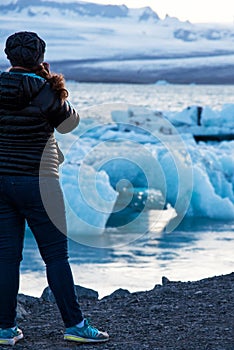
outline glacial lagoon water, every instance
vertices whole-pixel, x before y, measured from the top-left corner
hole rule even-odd
[[[214,109],[220,109],[223,104],[234,103],[234,85],[181,85],[165,84],[160,85],[160,83],[154,85],[138,84],[126,84],[80,83],[71,81],[67,85],[72,103],[79,109],[102,104],[119,103],[129,104],[142,106],[150,109],[162,111],[179,111],[191,105],[198,105],[203,107],[208,106],[212,107]]]
[[[136,235],[132,232],[126,232],[124,239],[118,229],[107,228],[102,235],[98,237],[100,248],[90,245],[85,245],[72,240],[69,241],[70,261],[74,275],[75,283],[97,290],[100,297],[109,294],[118,288],[124,288],[132,291],[147,290],[153,288],[155,284],[161,283],[161,277],[165,276],[172,280],[180,280],[184,281],[200,279],[216,275],[229,273],[233,271],[234,255],[234,222],[204,218],[192,217],[184,219],[174,231],[169,233],[159,227],[141,235]],[[221,109],[224,104],[234,103],[234,86],[175,85],[89,84],[71,82],[67,82],[71,101],[77,109],[82,110],[99,104],[124,104],[137,105],[160,111],[179,111],[191,105],[208,106],[215,110]],[[24,257],[21,268],[21,281],[20,292],[31,295],[40,296],[43,289],[47,284],[45,276],[45,267],[40,257],[34,240],[31,233],[27,231],[25,240]],[[104,114],[99,122],[108,122]]]
[[[73,241],[69,241],[70,261],[74,276],[75,283],[98,291],[100,298],[111,293],[118,288],[124,288],[132,292],[152,289],[155,284],[161,284],[162,275],[172,280],[191,281],[222,274],[233,272],[234,256],[234,223],[209,220],[203,218],[187,219],[173,233],[149,233],[135,241],[118,247],[119,237],[117,232],[106,231],[100,239],[108,241],[110,235],[117,245],[112,248],[96,248],[83,245]],[[29,295],[40,296],[43,290],[47,285],[44,265],[40,257],[34,240],[30,232],[27,232],[24,251],[24,258],[21,269],[21,292]]]

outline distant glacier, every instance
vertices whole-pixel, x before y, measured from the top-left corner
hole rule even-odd
[[[153,83],[159,80],[166,80],[171,83],[212,83],[233,84],[234,78],[234,30],[233,26],[213,24],[193,24],[187,21],[183,22],[167,15],[163,20],[149,7],[137,9],[114,5],[103,5],[91,3],[69,1],[15,0],[5,0],[0,3],[0,22],[1,42],[5,41],[8,36],[14,32],[24,30],[37,32],[47,43],[46,60],[50,62],[53,70],[57,70],[65,74],[66,78],[78,81],[105,82],[114,82]],[[7,69],[8,63],[2,50],[0,57],[0,69]]]

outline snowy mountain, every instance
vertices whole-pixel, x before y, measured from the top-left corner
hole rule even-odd
[[[150,7],[131,9],[124,5],[103,5],[78,1],[16,0],[2,0],[0,6],[0,25],[1,41],[4,42],[8,35],[21,30],[36,31],[47,43],[46,60],[51,61],[55,69],[59,69],[69,78],[87,81],[153,82],[164,79],[170,82],[209,82],[234,83],[234,29],[228,26],[214,25],[196,25],[189,22],[183,22],[169,16],[162,20]],[[5,57],[1,52],[0,63],[2,68],[9,65]]]
[[[48,16],[53,15],[53,11],[59,13],[63,16],[69,15],[78,16],[87,16],[94,17],[98,16],[103,17],[114,19],[124,17],[128,17],[131,11],[124,5],[119,6],[117,5],[102,5],[93,3],[77,2],[58,2],[38,0],[34,1],[26,0],[20,0],[16,1],[0,5],[0,9],[1,13],[5,14],[9,14],[16,13],[20,14],[24,13],[30,17],[39,16],[37,15]],[[139,20],[147,20],[150,18],[157,20],[159,19],[158,15],[149,7],[144,8],[140,9],[138,14]]]

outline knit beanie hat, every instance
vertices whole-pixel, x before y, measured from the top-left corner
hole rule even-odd
[[[28,68],[31,68],[38,65],[43,62],[46,44],[36,33],[24,31],[25,32],[19,32],[12,35],[7,39],[6,43],[5,52],[7,57],[10,61],[12,66],[20,66]]]

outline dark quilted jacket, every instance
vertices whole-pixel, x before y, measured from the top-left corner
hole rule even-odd
[[[40,171],[40,175],[51,176],[58,176],[59,157],[57,144],[54,135],[55,128],[61,133],[67,133],[74,129],[79,123],[79,115],[66,100],[63,104],[46,80],[34,74],[18,72],[2,72],[0,75],[0,175],[19,175],[38,176]]]

